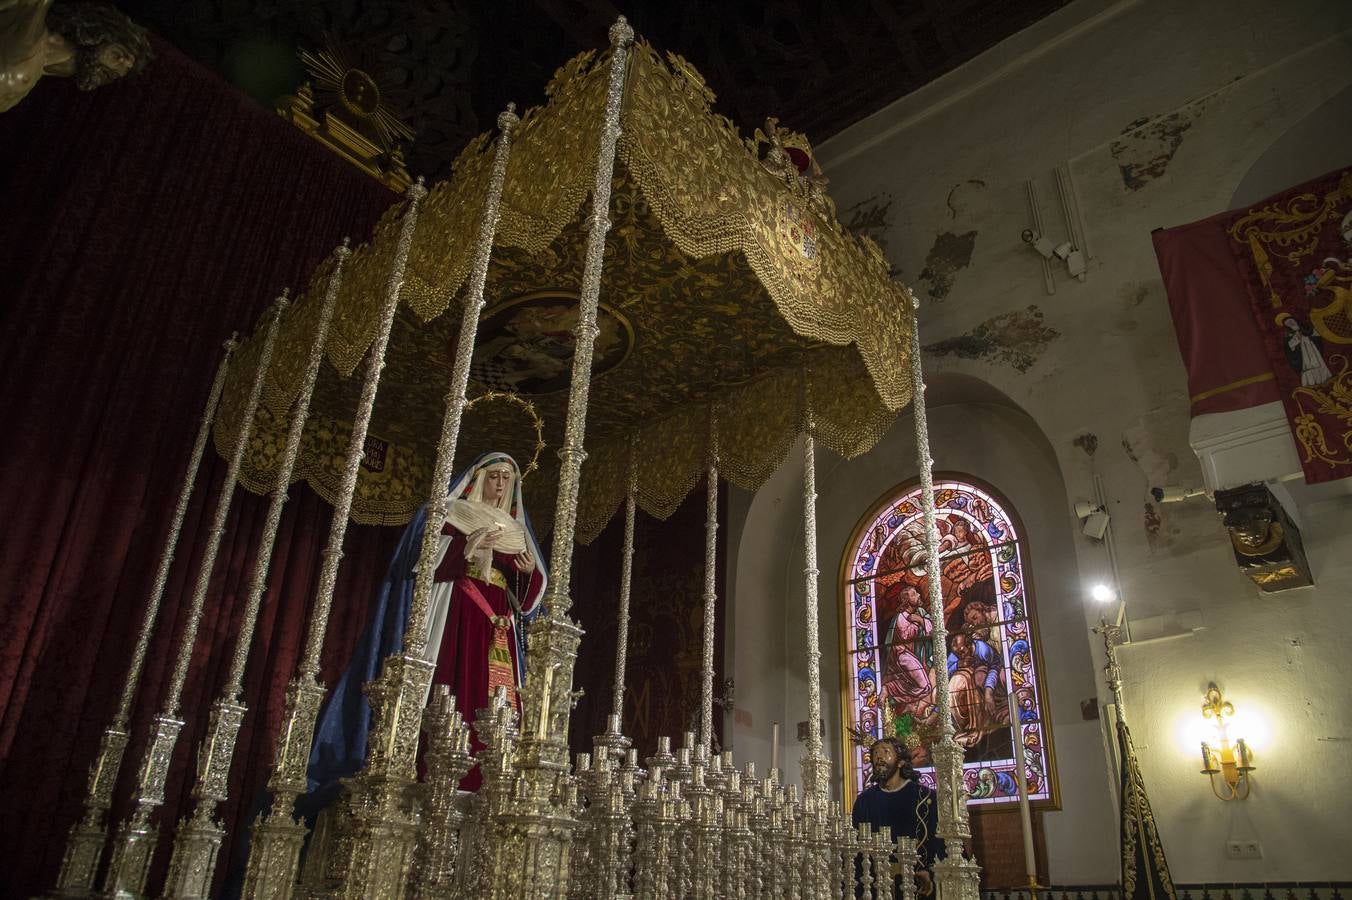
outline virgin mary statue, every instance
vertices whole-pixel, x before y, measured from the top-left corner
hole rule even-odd
[[[501,685],[519,710],[518,692],[524,676],[524,625],[536,612],[547,582],[543,560],[522,499],[520,470],[512,457],[499,451],[484,454],[454,480],[440,506],[447,514],[440,541],[429,613],[425,658],[436,666],[432,683],[448,685],[466,722],[473,722],[476,710],[487,707],[494,691]],[[405,530],[376,600],[373,616],[319,718],[308,770],[310,792],[298,804],[298,812],[311,816],[335,797],[339,779],[355,774],[364,762],[372,713],[361,686],[377,677],[384,658],[402,649],[428,508],[422,508]],[[476,790],[481,778],[477,767],[461,783],[464,790]],[[472,750],[483,747],[474,736]]]

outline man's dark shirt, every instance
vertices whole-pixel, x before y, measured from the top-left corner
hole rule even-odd
[[[860,793],[853,804],[852,819],[854,826],[866,823],[876,832],[888,826],[893,841],[902,837],[915,839],[922,868],[929,869],[934,860],[945,858],[943,843],[937,834],[937,802],[933,791],[912,780],[896,791],[885,791],[875,784]]]

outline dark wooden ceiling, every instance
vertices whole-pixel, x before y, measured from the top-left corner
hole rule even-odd
[[[771,114],[817,143],[938,77],[1069,2],[1065,0],[793,0],[613,3],[608,0],[500,0],[493,2],[423,0],[117,0],[126,12],[266,105],[295,88],[305,74],[295,58],[296,47],[322,49],[326,32],[384,86],[389,104],[419,132],[407,159],[412,173],[439,176],[467,140],[490,126],[509,100],[523,108],[543,101],[543,89],[557,67],[582,49],[605,47],[607,28],[621,12],[653,45],[683,54],[699,69],[718,96],[717,108],[748,132]]]

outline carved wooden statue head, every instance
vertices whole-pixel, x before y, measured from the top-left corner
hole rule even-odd
[[[48,12],[46,23],[48,30],[59,35],[70,43],[75,53],[75,78],[80,90],[92,90],[127,75],[142,71],[154,55],[145,29],[133,22],[117,9],[109,4],[91,2],[55,3]]]

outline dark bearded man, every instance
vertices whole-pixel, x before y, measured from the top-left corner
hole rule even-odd
[[[92,90],[144,68],[153,55],[144,29],[107,3],[60,3],[52,5],[51,0],[0,0],[0,113],[19,104],[43,76],[74,77],[79,90]]]
[[[919,858],[914,876],[919,894],[926,897],[933,894],[932,862],[944,857],[943,841],[937,835],[937,817],[934,791],[920,784],[911,763],[911,753],[897,738],[883,738],[874,742],[870,749],[873,784],[857,796],[852,811],[852,821],[855,827],[867,823],[875,832],[887,827],[892,841],[905,837],[915,840]],[[899,875],[894,881],[894,898],[902,897]]]

